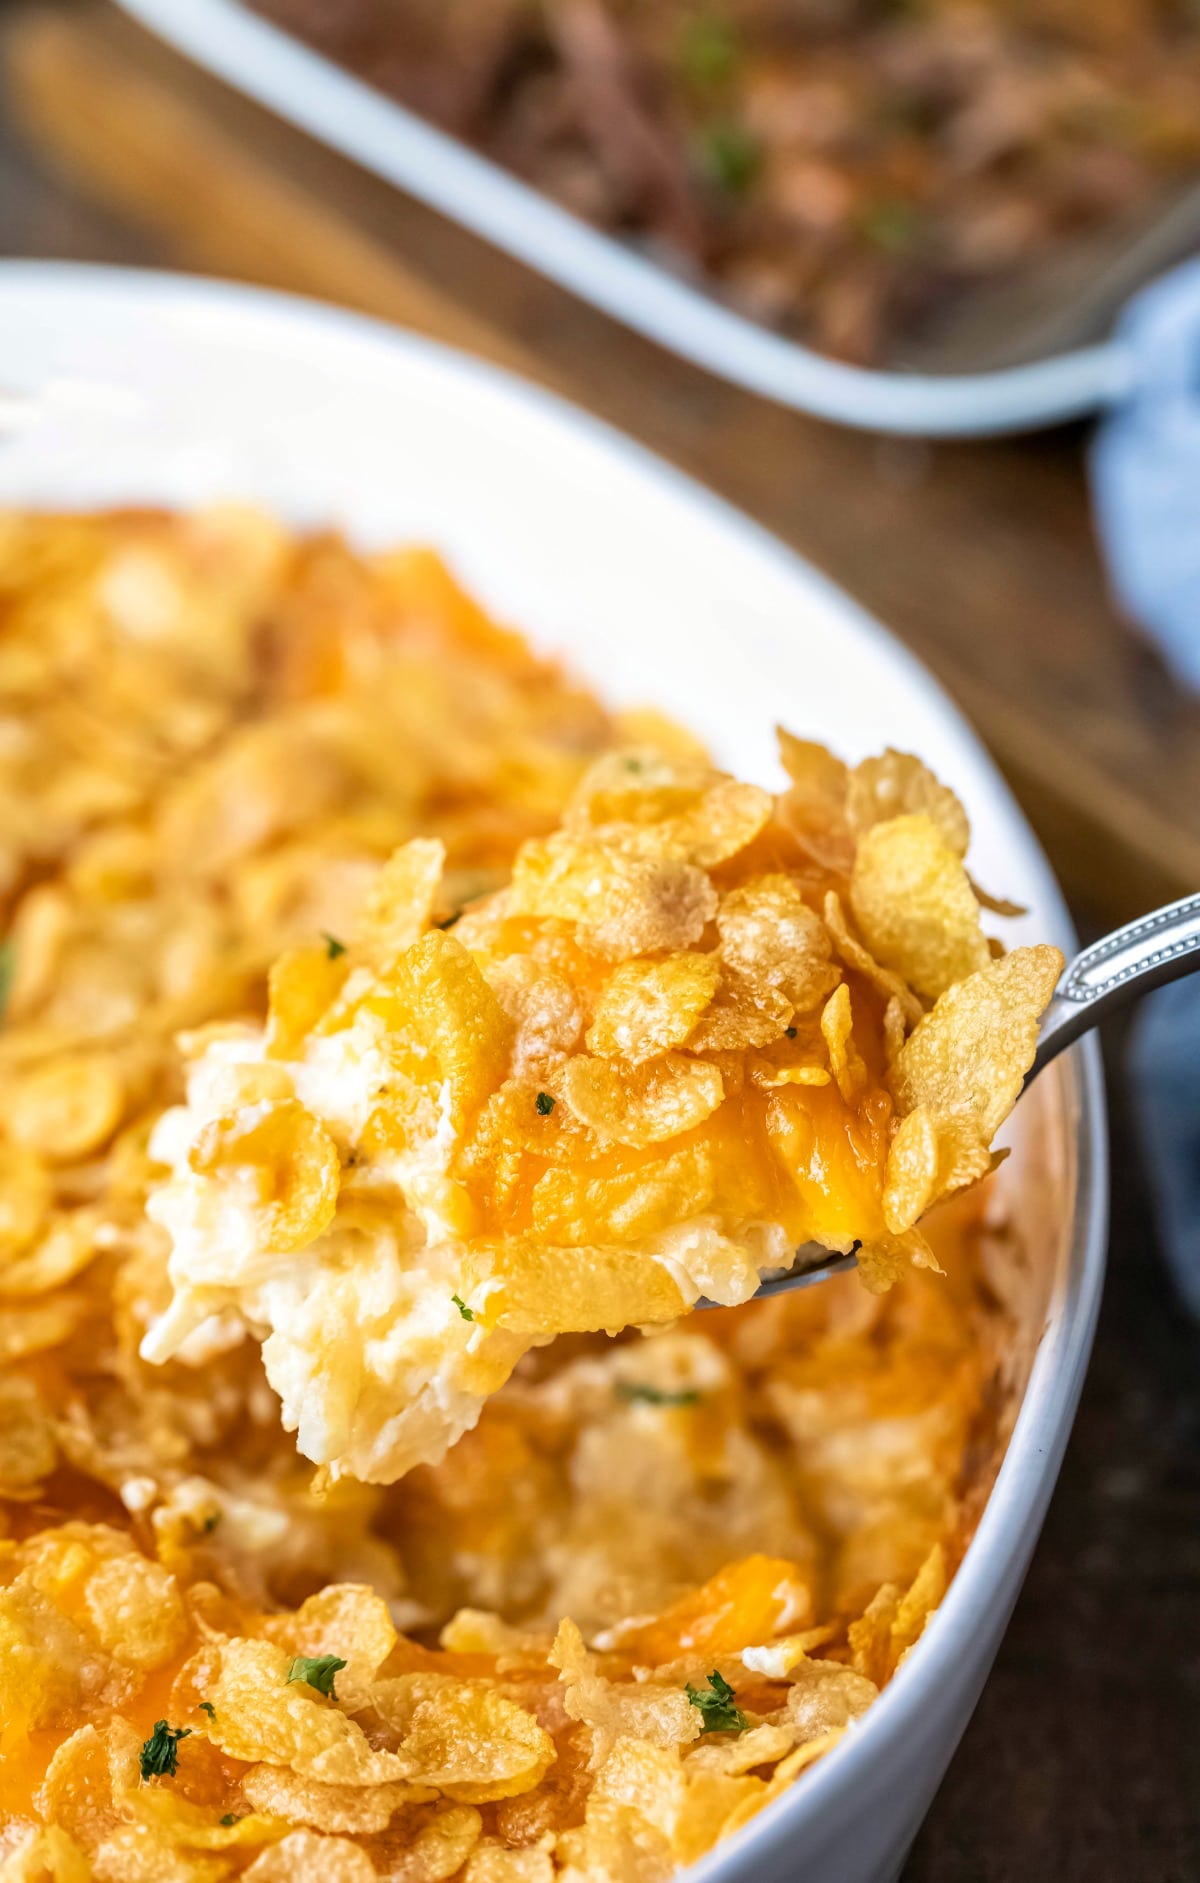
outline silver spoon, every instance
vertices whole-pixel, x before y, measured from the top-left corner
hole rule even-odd
[[[1039,1042],[1026,1087],[1058,1054],[1116,1009],[1154,988],[1200,970],[1200,895],[1193,895],[1156,911],[1101,938],[1067,965],[1041,1022]],[[753,1298],[762,1299],[813,1285],[857,1267],[857,1254],[832,1255],[819,1244],[809,1243],[797,1250],[796,1267],[763,1282]],[[697,1309],[719,1305],[703,1298],[696,1302]]]

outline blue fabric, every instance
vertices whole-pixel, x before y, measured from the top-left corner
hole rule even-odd
[[[1162,1243],[1180,1295],[1193,1314],[1200,1320],[1200,986],[1193,978],[1160,990],[1145,1001],[1133,1031],[1129,1059],[1136,1121]]]
[[[1112,586],[1121,607],[1157,641],[1173,673],[1186,685],[1200,690],[1200,260],[1179,268],[1143,291],[1127,308],[1116,337],[1129,354],[1131,374],[1129,394],[1100,425],[1091,451],[1094,506]]]
[[[1127,352],[1130,378],[1127,395],[1100,424],[1093,443],[1090,463],[1094,509],[1112,588],[1120,607],[1156,641],[1173,675],[1183,685],[1200,691],[1200,260],[1177,269],[1141,293],[1126,310],[1115,339]],[[1200,983],[1193,979],[1161,990],[1145,1002],[1131,1037],[1129,1064],[1136,1118],[1161,1240],[1180,1295],[1193,1314],[1200,1319]]]

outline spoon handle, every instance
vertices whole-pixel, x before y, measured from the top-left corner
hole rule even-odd
[[[1038,1047],[1029,1078],[1033,1078],[1069,1044],[1115,1009],[1155,987],[1200,970],[1200,895],[1192,895],[1104,936],[1068,964],[1042,1020]]]

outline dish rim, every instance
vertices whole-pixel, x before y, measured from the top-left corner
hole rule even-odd
[[[859,1775],[884,1765],[890,1747],[937,1714],[938,1697],[969,1654],[976,1621],[1008,1590],[1013,1596],[1054,1486],[1090,1351],[1105,1270],[1108,1154],[1100,1051],[1094,1034],[1079,1042],[1047,1077],[1059,1086],[1059,1111],[1071,1151],[1074,1197],[1044,1327],[1003,1462],[967,1551],[921,1645],[848,1737],[770,1808],[691,1868],[697,1883],[725,1883],[743,1863],[764,1862],[799,1830],[805,1817],[856,1806],[870,1785]],[[76,317],[88,293],[127,298],[221,323],[302,329],[324,343],[393,357],[446,376],[604,458],[624,477],[650,481],[732,539],[741,538],[801,592],[819,595],[854,629],[887,648],[937,700],[948,722],[973,747],[1024,845],[1052,931],[1068,947],[1074,936],[1060,889],[1040,846],[973,728],[927,667],[875,617],[763,526],[646,447],[554,392],[450,346],[329,304],[236,283],[167,273],[78,263],[0,261],[0,314],[10,294],[56,288],[70,300]]]
[[[1090,415],[1120,401],[1132,387],[1133,361],[1119,332],[1105,340],[1013,366],[972,373],[938,374],[877,370],[848,365],[771,331],[552,202],[550,198],[235,0],[116,0],[129,16],[231,86],[646,337],[711,373],[781,404],[847,426],[900,435],[939,437],[995,436],[1053,425]]]

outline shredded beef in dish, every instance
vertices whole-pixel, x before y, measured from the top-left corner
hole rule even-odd
[[[1200,14],[1188,0],[731,0],[256,0],[257,10],[597,225],[632,240],[666,265],[711,286],[743,311],[833,355],[870,363],[931,326],[973,287],[1030,270],[1081,237],[1123,230],[1195,167],[1200,150]]]

